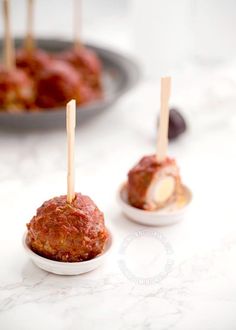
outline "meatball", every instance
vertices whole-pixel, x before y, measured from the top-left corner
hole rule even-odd
[[[9,111],[16,112],[24,110],[32,107],[34,100],[34,91],[33,84],[32,80],[28,77],[26,73],[21,70],[17,69],[8,70],[2,66],[0,69],[0,111],[5,111],[3,110]]]
[[[87,97],[87,92],[83,85],[83,83],[78,74],[73,67],[69,64],[62,61],[58,61],[54,60],[51,65],[46,68],[40,72],[37,78],[37,83],[36,87],[37,89],[36,106],[40,108],[52,108],[62,106],[71,99],[76,99],[78,105],[85,102]]]
[[[58,59],[62,60],[71,64],[81,74],[84,81],[91,89],[90,94],[91,94],[90,98],[96,98],[101,97],[102,93],[101,75],[102,71],[102,67],[101,62],[97,55],[90,49],[83,46],[77,46],[58,55]]]
[[[51,58],[47,53],[40,49],[34,49],[31,51],[25,50],[27,49],[21,48],[23,49],[19,49],[16,53],[16,63],[17,67],[23,70],[28,74],[33,77],[37,77],[41,70],[43,70],[49,66],[51,61]]]
[[[108,238],[108,233],[105,227],[103,214],[89,197],[76,193],[75,198],[71,204],[67,204],[66,196],[55,197],[47,201],[38,209],[36,214],[27,226],[28,230],[27,237],[27,242],[33,251],[42,256],[53,260],[67,262],[76,262],[88,260],[94,258],[103,251]]]
[[[75,47],[60,54],[58,56],[59,59],[68,62],[81,72],[85,80],[89,82],[91,86],[96,86],[100,84],[101,68],[101,63],[98,57],[92,50],[82,46],[80,47]]]
[[[128,194],[128,200],[131,205],[138,208],[151,211],[160,209],[167,206],[175,201],[182,192],[182,186],[178,168],[174,159],[167,158],[163,163],[158,163],[155,154],[150,156],[146,156],[141,159],[137,165],[129,171],[128,176],[127,190]]]

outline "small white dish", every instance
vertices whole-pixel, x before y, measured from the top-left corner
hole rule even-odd
[[[176,207],[174,204],[160,210],[156,211],[148,211],[136,208],[132,206],[128,203],[128,199],[126,187],[126,184],[123,184],[118,192],[118,201],[124,214],[128,217],[127,218],[139,224],[149,226],[162,226],[174,224],[180,221],[184,218],[186,212],[192,200],[192,193],[189,188],[184,185],[184,190],[186,201],[184,205],[180,207]]]
[[[26,242],[26,238],[27,232],[23,235],[23,245],[26,252],[35,265],[44,270],[48,272],[53,273],[59,275],[77,275],[86,273],[96,269],[103,264],[109,253],[113,242],[112,234],[108,229],[109,237],[105,249],[103,253],[92,259],[87,261],[77,262],[61,262],[48,259],[39,255],[32,251]]]

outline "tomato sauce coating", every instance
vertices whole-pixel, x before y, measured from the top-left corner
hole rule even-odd
[[[54,108],[60,106],[64,106],[65,103],[72,99],[76,99],[78,105],[79,104],[84,103],[86,98],[86,92],[82,81],[79,75],[76,71],[71,65],[67,63],[62,61],[58,61],[54,60],[49,67],[39,73],[37,78],[36,89],[37,89],[36,106],[40,108]]]
[[[16,66],[21,69],[25,71],[26,73],[35,78],[36,78],[41,71],[50,66],[51,62],[51,58],[49,54],[44,51],[40,49],[33,49],[31,52],[23,48],[22,49],[18,49],[16,53]]]
[[[75,198],[71,204],[67,204],[66,196],[55,197],[47,201],[38,209],[36,214],[27,226],[28,229],[27,240],[28,245],[38,254],[44,257],[54,260],[66,262],[75,262],[88,260],[93,258],[100,254],[104,249],[108,238],[108,233],[104,224],[104,216],[94,203],[90,198],[77,192]]]
[[[16,112],[20,111],[23,107],[27,109],[32,106],[34,99],[34,91],[33,84],[31,80],[24,71],[17,69],[8,70],[4,67],[0,67],[0,112],[4,109],[11,110],[12,112]]]
[[[67,50],[57,55],[58,59],[66,62],[71,64],[81,75],[83,81],[84,87],[85,85],[89,94],[87,98],[88,101],[94,100],[102,98],[102,65],[100,60],[96,53],[90,49],[83,46],[79,46],[72,49]]]

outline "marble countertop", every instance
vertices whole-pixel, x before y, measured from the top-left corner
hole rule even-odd
[[[155,149],[159,91],[159,83],[146,79],[134,90],[101,116],[85,125],[76,128],[76,189],[92,197],[105,214],[106,223],[114,234],[114,243],[110,257],[106,264],[93,272],[81,276],[65,277],[47,273],[34,266],[23,251],[21,240],[26,224],[44,200],[56,195],[64,194],[66,189],[66,136],[63,130],[23,132],[0,130],[0,195],[1,211],[0,252],[0,329],[32,330],[45,329],[55,330],[92,329],[194,329],[234,330],[236,325],[236,253],[235,184],[236,151],[234,144],[236,133],[235,93],[236,77],[233,62],[226,65],[208,68],[199,66],[187,65],[185,69],[175,73],[173,79],[172,104],[179,106],[188,121],[188,132],[169,146],[169,153],[178,159],[183,179],[193,191],[194,199],[186,219],[177,225],[158,228],[146,228],[128,221],[122,214],[116,201],[116,193],[119,186],[126,178],[127,171],[142,155],[152,153]],[[169,257],[171,261],[171,267],[166,267]]]

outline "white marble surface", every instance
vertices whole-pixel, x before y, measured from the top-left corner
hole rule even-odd
[[[236,330],[236,232],[235,179],[236,157],[235,141],[236,137],[236,63],[229,63],[219,66],[203,66],[196,64],[186,64],[180,71],[173,72],[173,83],[172,104],[179,106],[187,118],[189,125],[188,131],[182,138],[170,144],[169,153],[176,157],[181,168],[183,179],[191,188],[194,194],[194,200],[186,221],[174,226],[148,229],[159,239],[150,238],[146,235],[133,239],[134,235],[146,228],[130,222],[122,215],[116,201],[116,191],[125,178],[128,170],[141,156],[155,151],[156,125],[159,100],[159,84],[150,80],[143,80],[138,87],[108,111],[90,123],[77,128],[76,141],[76,189],[91,196],[105,213],[106,222],[114,234],[115,240],[110,259],[103,267],[83,276],[61,277],[46,273],[35,267],[24,253],[21,242],[26,223],[45,199],[66,192],[66,163],[65,158],[66,138],[64,130],[24,133],[0,128],[0,195],[1,217],[0,246],[0,330],[28,330],[121,329],[228,330]],[[127,50],[132,45],[115,26],[105,34],[103,27],[97,36],[97,40]],[[169,256],[173,263],[166,273],[167,246],[171,252]],[[129,280],[124,273],[120,260],[124,261],[129,270]],[[146,284],[140,284],[139,278],[146,278]],[[123,255],[124,245],[130,240]],[[96,31],[93,25],[89,31]],[[120,29],[126,26],[121,24]]]

